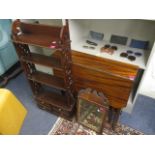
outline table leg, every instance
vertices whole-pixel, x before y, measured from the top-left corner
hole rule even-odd
[[[112,123],[112,128],[114,131],[117,124],[121,110],[122,109],[118,109],[114,108],[113,118]]]
[[[108,115],[108,123],[110,123],[111,125],[113,118],[113,109],[110,105]]]

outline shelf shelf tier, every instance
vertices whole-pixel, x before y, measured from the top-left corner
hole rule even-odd
[[[53,67],[51,68],[62,71],[61,65],[59,60],[56,59],[52,57],[42,55],[34,53],[29,54],[24,56],[23,54],[20,58],[20,60],[23,61],[30,63],[32,63],[45,66],[49,67]]]
[[[74,105],[75,104],[70,104],[70,106],[67,102],[67,100],[65,95],[61,95],[61,94],[55,92],[41,91],[40,90],[40,94],[39,92],[35,97],[38,101],[39,99],[40,104],[48,103],[49,108],[50,107],[54,107],[58,108],[58,111],[64,110],[70,112],[68,111],[72,111],[72,109]]]
[[[12,38],[14,42],[18,43],[32,45],[47,48],[56,48],[61,49],[62,46],[66,46],[66,44],[70,44],[69,36],[68,25],[68,21],[66,21],[66,25],[61,27],[57,26],[52,26],[40,24],[30,23],[32,24],[28,23],[20,22],[20,20],[15,20],[12,26]]]
[[[63,79],[55,76],[49,75],[48,74],[37,71],[28,76],[28,79],[42,84],[53,87],[54,88],[64,91],[66,90],[65,88]]]

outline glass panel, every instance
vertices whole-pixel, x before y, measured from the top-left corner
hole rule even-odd
[[[105,113],[105,109],[99,107],[87,101],[80,99],[79,100],[79,123],[80,123],[87,127],[92,128],[90,129],[97,131],[95,132],[100,132],[102,127],[103,120]]]

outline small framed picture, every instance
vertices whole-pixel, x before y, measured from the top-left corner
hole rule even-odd
[[[100,134],[102,133],[103,127],[108,113],[109,105],[107,98],[103,95],[103,93],[98,92],[89,88],[88,89],[82,90],[80,91],[78,96],[77,111],[77,119],[78,123],[79,123],[84,126],[91,129]]]

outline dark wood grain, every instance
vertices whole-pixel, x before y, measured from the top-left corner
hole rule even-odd
[[[105,94],[109,94],[112,96],[123,99],[127,99],[130,92],[131,88],[133,82],[129,80],[125,79],[122,79],[116,76],[113,76],[107,73],[103,73],[86,68],[80,66],[74,65],[73,66],[73,71],[74,79],[77,85],[86,85],[91,88],[91,87],[102,90]]]
[[[103,93],[99,92],[96,91],[96,90],[89,88],[85,89],[81,89],[83,90],[79,91],[78,98],[83,99],[81,100],[85,100],[91,103],[92,104],[96,105],[98,107],[107,108],[108,110],[108,104],[109,104],[108,100]]]
[[[61,70],[53,69],[53,72],[56,77],[64,78],[64,74]]]
[[[28,79],[38,82],[42,84],[44,84],[48,86],[52,86],[54,88],[65,91],[65,88],[63,79],[61,78],[56,77],[42,72],[37,71],[33,73],[28,77]]]
[[[79,90],[86,88],[92,88],[102,92],[106,95],[110,102],[110,105],[114,108],[121,108],[126,107],[128,99],[134,83],[134,79],[130,79],[129,76],[131,75],[136,77],[138,71],[138,67],[133,65],[127,64],[120,62],[116,62],[108,59],[102,58],[97,57],[86,54],[80,52],[72,51],[72,62],[73,78],[74,76],[76,94],[77,94]],[[55,52],[53,57],[58,58],[59,57],[59,53]]]
[[[51,67],[55,69],[63,71],[62,70],[61,65],[59,61],[53,57],[46,56],[34,53],[32,53],[28,56],[22,56],[20,57],[21,61],[24,61],[37,64],[42,65],[49,67]]]
[[[63,27],[59,26],[46,25],[42,24],[30,23],[20,22],[20,27],[23,33],[28,34],[40,34],[49,36],[54,37],[59,39],[61,34],[61,29],[62,31]]]
[[[51,48],[52,42],[54,41],[58,42],[59,40],[59,39],[49,35],[41,34],[34,34],[36,35],[32,34],[24,34],[17,36],[14,40],[14,42],[22,43],[23,44],[27,44],[35,46],[42,47]]]
[[[66,97],[67,96],[61,96],[63,95],[54,92],[42,91],[34,97],[36,98],[36,99],[42,102],[42,104],[44,103],[46,107],[46,103],[48,103],[48,104],[53,106],[64,110],[71,111],[74,105],[72,104],[68,104]]]
[[[85,67],[92,69],[97,70],[100,72],[108,72],[117,76],[119,76],[123,78],[127,78],[130,79],[130,77],[136,77],[138,68],[138,66],[136,66],[120,62],[108,59],[95,56],[79,52],[73,51],[72,52],[72,56],[73,64],[82,65]]]
[[[75,108],[71,108],[74,110],[72,111],[67,111],[60,108],[56,107],[55,106],[50,104],[46,102],[46,104],[41,101],[36,99],[37,100],[37,104],[39,108],[47,111],[53,114],[54,114],[59,117],[62,117],[68,120],[72,121],[72,117],[74,116],[75,112]]]
[[[73,66],[73,72],[75,83],[75,88],[77,92],[81,89],[89,87],[95,89],[104,93],[110,102],[110,105],[114,108],[119,108],[126,107],[127,103],[134,82],[135,81],[130,79],[130,75],[136,77],[138,69],[138,67],[136,66],[110,60],[109,59],[101,58],[86,54],[80,52],[72,51],[72,59],[73,63],[72,68]]]
[[[63,27],[53,26],[44,25],[42,24],[26,23],[18,21],[15,21],[13,24],[12,28],[13,30],[13,42],[32,45],[43,47],[51,48],[52,42],[55,41],[56,41],[57,45],[61,43],[61,36],[63,33]],[[21,32],[20,36],[19,34],[18,36],[18,32]],[[20,30],[17,30],[17,28],[20,28]]]

